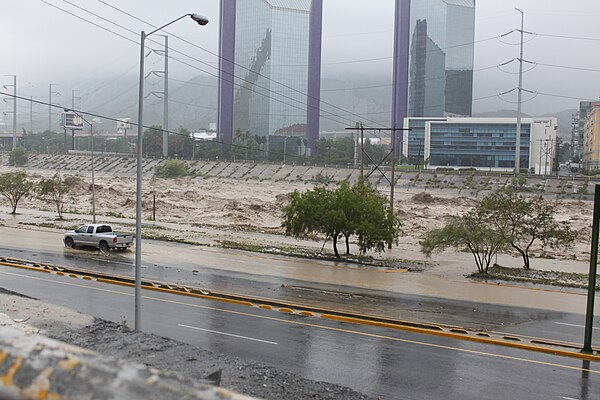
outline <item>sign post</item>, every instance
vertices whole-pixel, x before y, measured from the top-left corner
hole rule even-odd
[[[591,245],[589,277],[587,303],[585,328],[584,345],[581,351],[582,353],[593,354],[592,341],[592,337],[594,313],[595,294],[598,256],[598,252],[600,220],[600,185],[595,185],[594,207],[593,216],[592,241]]]

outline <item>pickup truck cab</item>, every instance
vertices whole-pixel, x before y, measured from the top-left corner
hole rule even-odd
[[[129,234],[125,234],[114,232],[111,226],[106,224],[90,224],[81,226],[75,230],[65,232],[63,240],[65,247],[71,248],[77,246],[91,246],[97,248],[101,251],[105,252],[111,249],[118,249],[125,250],[133,245],[133,236]]]

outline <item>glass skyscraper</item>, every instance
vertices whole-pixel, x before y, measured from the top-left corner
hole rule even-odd
[[[473,76],[475,0],[396,0],[394,56],[393,97],[392,126],[401,127],[404,117],[470,116],[472,112],[472,96]]]
[[[309,148],[314,149],[314,144],[318,138],[319,124],[322,0],[221,0],[219,95],[218,133],[220,141],[231,143],[235,131],[248,132],[254,135],[266,136],[292,128],[297,132],[299,126],[305,130]]]

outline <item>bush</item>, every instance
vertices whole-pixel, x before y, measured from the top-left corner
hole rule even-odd
[[[9,157],[9,165],[14,166],[22,166],[28,163],[28,156],[26,150],[22,147],[17,147],[11,151]]]
[[[155,176],[163,178],[171,178],[182,177],[191,175],[188,166],[183,162],[179,160],[168,160],[165,164],[161,166],[157,166],[155,169]]]

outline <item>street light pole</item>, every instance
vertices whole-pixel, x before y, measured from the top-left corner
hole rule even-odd
[[[70,111],[74,113],[90,126],[90,131],[91,153],[91,168],[92,190],[92,211],[93,223],[96,224],[96,211],[95,204],[96,204],[95,197],[95,183],[94,160],[94,145],[93,128],[93,124],[85,119],[82,114],[77,111],[73,109],[64,109],[65,113]]]
[[[135,254],[135,288],[134,292],[135,302],[134,328],[136,332],[141,330],[141,250],[142,238],[141,231],[142,209],[142,160],[143,128],[144,72],[145,42],[146,38],[156,32],[188,16],[200,25],[203,26],[209,22],[207,18],[196,14],[185,14],[180,17],[162,26],[147,34],[143,30],[140,35],[140,61],[139,82],[138,105],[137,138],[137,148],[136,189],[136,240],[135,245],[136,249]]]

